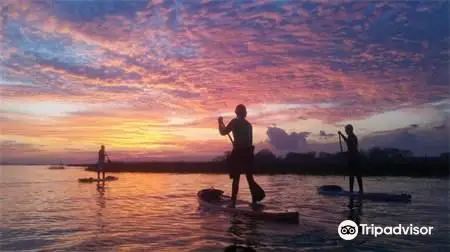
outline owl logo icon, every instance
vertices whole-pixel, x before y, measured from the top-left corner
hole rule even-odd
[[[341,238],[345,240],[353,240],[358,234],[358,227],[356,223],[351,220],[343,220],[338,227],[338,233]]]

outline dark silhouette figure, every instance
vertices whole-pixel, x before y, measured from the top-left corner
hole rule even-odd
[[[353,192],[354,178],[356,175],[357,179],[360,193],[363,193],[363,186],[359,159],[358,144],[358,140],[356,135],[354,134],[352,125],[349,124],[345,126],[345,131],[348,137],[346,137],[338,130],[338,134],[343,138],[347,145],[348,170],[350,187],[350,192]]]
[[[254,180],[253,175],[252,168],[254,156],[254,151],[252,131],[252,125],[245,119],[247,114],[246,107],[241,104],[236,107],[235,112],[237,117],[233,119],[225,126],[222,116],[218,118],[218,128],[221,135],[228,135],[231,131],[234,139],[232,151],[227,160],[228,167],[230,176],[233,180],[232,187],[232,198],[231,207],[235,207],[236,200],[239,188],[240,173],[245,173],[249,186],[251,192],[253,205],[256,206],[258,201],[262,200],[265,196],[263,192]],[[255,195],[257,189],[259,195]]]
[[[102,178],[104,181],[105,177],[105,159],[107,156],[106,152],[105,151],[105,146],[103,145],[102,144],[101,148],[98,153],[97,173],[97,179],[100,180],[100,173],[102,173]],[[109,161],[109,158],[108,159]]]

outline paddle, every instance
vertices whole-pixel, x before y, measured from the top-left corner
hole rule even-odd
[[[343,152],[343,147],[342,146],[341,135],[339,134],[338,133],[339,139],[340,151],[342,155]],[[345,173],[344,175],[344,182],[345,180]]]
[[[234,142],[230,135],[231,134],[227,134],[227,135],[229,138],[232,144],[234,144]]]

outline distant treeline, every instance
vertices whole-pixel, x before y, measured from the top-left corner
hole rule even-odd
[[[449,152],[443,153],[438,157],[414,157],[410,151],[391,148],[373,148],[366,152],[361,152],[360,156],[362,173],[366,176],[400,176],[423,177],[448,177],[449,173]],[[293,174],[316,175],[344,175],[346,172],[346,153],[318,153],[314,152],[304,153],[289,153],[284,157],[278,157],[268,150],[264,149],[255,154],[254,170],[256,174]],[[174,173],[216,173],[220,174],[227,173],[226,162],[226,158],[229,152],[208,162],[114,162],[108,165],[106,169],[109,172],[151,172]],[[96,171],[96,164],[88,165],[87,170]],[[85,165],[73,165],[76,166],[87,166]]]

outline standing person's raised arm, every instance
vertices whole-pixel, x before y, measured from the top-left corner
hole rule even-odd
[[[219,116],[218,121],[218,128],[221,135],[225,135],[229,134],[232,130],[234,122],[234,119],[231,121],[229,123],[226,127],[221,116],[220,118]]]
[[[348,141],[347,137],[344,136],[341,131],[338,131],[338,134],[342,137],[345,142],[349,142]]]

